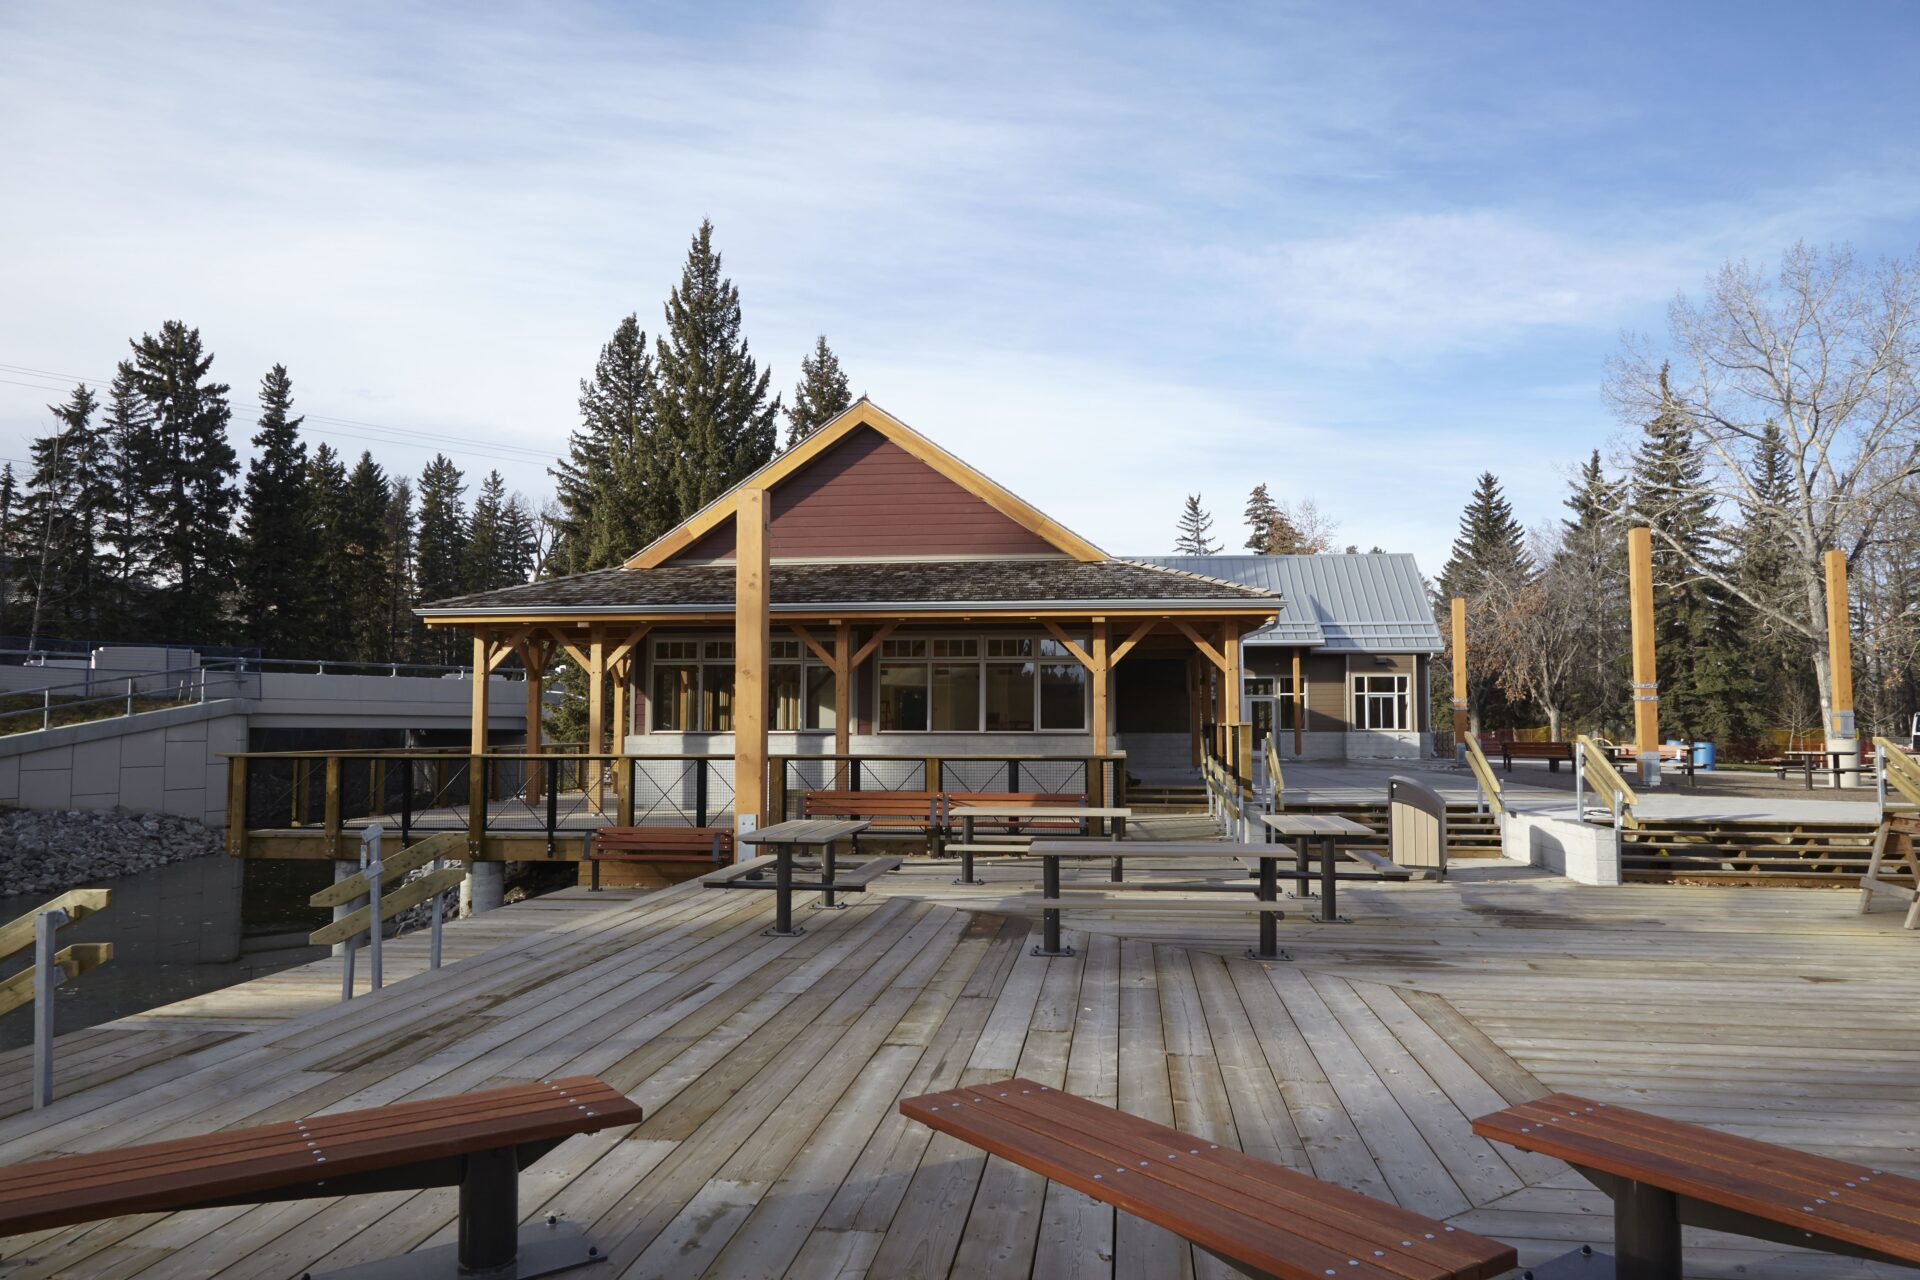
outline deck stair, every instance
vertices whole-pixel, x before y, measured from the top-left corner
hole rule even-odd
[[[1127,793],[1127,806],[1137,809],[1180,811],[1205,810],[1207,802],[1205,788],[1200,785],[1152,785],[1130,782]]]
[[[1627,880],[1649,882],[1695,879],[1781,883],[1857,883],[1867,868],[1876,826],[1868,822],[1809,822],[1760,819],[1664,820],[1643,818],[1641,827],[1622,832],[1622,869]]]
[[[1479,812],[1473,804],[1461,803],[1447,806],[1447,833],[1450,857],[1500,857],[1501,839],[1497,816],[1489,812]],[[1300,801],[1290,800],[1286,806],[1287,812],[1337,815],[1365,825],[1379,833],[1384,848],[1388,826],[1388,804],[1384,799],[1375,800]]]

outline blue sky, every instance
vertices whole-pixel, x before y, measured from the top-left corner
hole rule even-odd
[[[1436,573],[1475,473],[1494,469],[1529,524],[1557,516],[1568,467],[1621,436],[1598,387],[1623,330],[1660,331],[1667,302],[1728,258],[1770,259],[1797,238],[1904,256],[1920,245],[1920,8],[1894,4],[815,6],[9,4],[0,16],[0,452],[20,459],[66,381],[22,370],[105,379],[129,336],[177,316],[200,328],[242,401],[274,360],[287,363],[315,435],[414,475],[436,446],[540,500],[598,347],[629,310],[652,332],[694,226],[711,216],[757,353],[786,391],[815,333],[827,334],[860,391],[1114,552],[1165,552],[1183,494],[1199,490],[1236,547],[1239,509],[1254,482],[1328,511],[1342,541],[1415,552]]]

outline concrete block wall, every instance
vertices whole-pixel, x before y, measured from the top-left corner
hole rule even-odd
[[[1503,824],[1502,855],[1511,860],[1557,872],[1583,884],[1617,885],[1623,882],[1618,839],[1613,828],[1580,821],[1570,807],[1564,810],[1524,813],[1509,810]]]

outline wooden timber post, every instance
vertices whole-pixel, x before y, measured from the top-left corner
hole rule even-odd
[[[247,846],[247,800],[248,778],[247,758],[243,755],[230,756],[228,763],[227,819],[225,836],[226,852],[233,856],[244,856]]]
[[[834,671],[835,721],[834,754],[843,757],[850,754],[850,738],[852,723],[852,690],[854,674],[850,664],[853,652],[851,622],[834,619]],[[850,762],[843,759],[835,762],[832,788],[845,789],[850,785],[847,779]]]
[[[525,793],[528,805],[537,805],[543,797],[544,773],[538,758],[543,754],[542,733],[543,698],[546,652],[539,640],[529,637],[521,644],[521,655],[526,684],[525,697],[527,779]]]
[[[1636,742],[1644,785],[1657,785],[1659,780],[1659,712],[1650,528],[1636,525],[1628,530],[1632,648],[1632,689]]]
[[[1291,653],[1292,686],[1294,707],[1293,727],[1294,745],[1296,757],[1302,755],[1305,711],[1302,663],[1302,651],[1296,646]]]
[[[1458,596],[1451,599],[1452,687],[1452,719],[1456,760],[1465,763],[1467,738],[1470,733],[1467,654],[1467,614],[1466,601]]]
[[[485,631],[477,631],[474,636],[473,649],[472,688],[470,692],[471,714],[470,737],[470,752],[476,756],[487,750],[487,738],[489,709],[488,704],[490,681],[490,641]]]
[[[1109,751],[1110,700],[1109,626],[1106,617],[1092,618],[1091,658],[1090,673],[1092,689],[1092,745],[1095,754],[1105,756]]]
[[[583,783],[591,808],[596,812],[603,812],[605,761],[596,758],[605,752],[606,720],[606,642],[603,628],[595,627],[590,633],[587,650],[588,702],[588,718],[586,754],[589,758],[583,762]]]
[[[489,634],[483,630],[476,632],[474,638],[471,701],[472,713],[468,781],[468,812],[469,854],[476,857],[482,848],[484,838],[487,798],[485,753],[488,745],[488,704],[491,676],[491,644]]]
[[[1187,677],[1192,765],[1197,769],[1202,763],[1203,757],[1202,742],[1204,715],[1204,691],[1199,654],[1189,654],[1187,662]]]
[[[1846,554],[1833,548],[1824,557],[1831,698],[1825,745],[1828,750],[1844,753],[1838,763],[1845,767],[1858,766],[1859,749],[1853,696],[1849,604]],[[1858,785],[1858,774],[1836,774],[1840,786]]]
[[[767,759],[768,657],[770,650],[769,587],[769,519],[767,490],[745,487],[736,497],[735,691],[734,696],[735,757],[734,768],[735,822],[737,834],[758,829],[764,820]]]

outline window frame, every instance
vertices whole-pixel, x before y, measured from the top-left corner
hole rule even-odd
[[[1090,733],[1091,718],[1091,677],[1067,649],[1049,635],[1028,633],[949,632],[888,636],[875,656],[873,676],[874,734],[879,735],[972,735],[1019,736]],[[1031,666],[1032,729],[987,728],[988,670],[995,666]],[[889,667],[920,667],[925,673],[928,712],[924,728],[887,727],[883,718],[882,669]],[[976,703],[973,729],[933,728],[934,668],[972,665],[975,669]],[[1049,666],[1071,666],[1081,673],[1080,724],[1066,728],[1049,726],[1044,719],[1046,671]],[[1089,637],[1075,637],[1077,643],[1084,643]]]
[[[1407,732],[1411,730],[1414,712],[1411,697],[1412,675],[1404,672],[1356,672],[1350,674],[1349,682],[1351,721],[1349,727],[1356,731],[1381,732]],[[1391,724],[1373,724],[1376,707],[1385,706],[1390,713],[1386,718],[1399,722]],[[1392,682],[1388,690],[1376,690],[1368,685],[1369,681]]]

